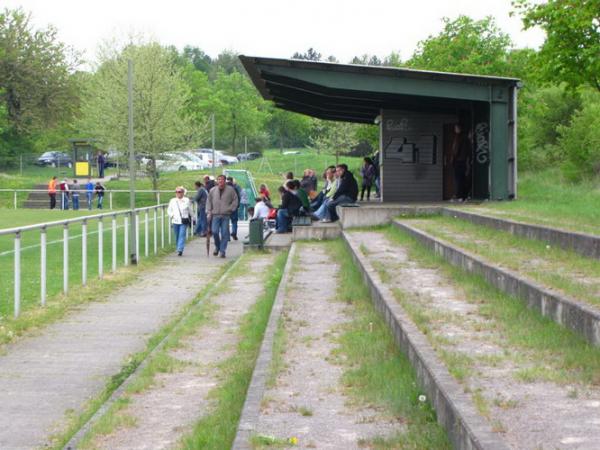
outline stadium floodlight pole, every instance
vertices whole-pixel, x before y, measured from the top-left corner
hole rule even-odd
[[[216,174],[215,169],[215,115],[216,114],[212,113],[211,118],[211,126],[212,144],[211,142],[212,150],[212,172],[213,178]]]
[[[129,235],[130,249],[131,247],[130,260],[132,265],[137,264],[138,258],[136,251],[137,247],[136,243],[135,222],[135,166],[134,143],[133,112],[133,62],[130,58],[128,61],[128,138],[129,160],[129,176],[130,180],[129,184],[130,192],[130,206],[131,214],[130,218]]]

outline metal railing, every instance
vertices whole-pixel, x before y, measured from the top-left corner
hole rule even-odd
[[[41,193],[48,194],[47,189],[0,189],[0,193],[5,193],[12,194],[12,201],[14,210],[19,208],[19,201],[25,201],[29,199],[19,199],[19,193]],[[108,209],[113,210],[114,198],[115,194],[126,194],[128,199],[130,191],[122,189],[105,189],[104,195],[108,197]],[[136,194],[156,194],[156,204],[161,205],[161,194],[173,194],[173,190],[135,190]],[[61,196],[61,191],[57,190],[57,209],[62,209],[63,202]],[[79,189],[79,194],[80,198],[86,198],[87,191],[84,189]],[[74,191],[70,191],[71,195]]]
[[[167,245],[171,245],[172,239],[169,218],[165,219],[167,207],[166,203],[153,206],[140,208],[133,210],[112,212],[12,228],[0,230],[0,239],[4,236],[13,236],[13,251],[2,252],[2,257],[14,253],[14,318],[19,317],[21,311],[22,289],[22,259],[23,251],[22,240],[25,233],[39,232],[39,279],[40,283],[39,300],[41,306],[46,306],[48,273],[48,245],[62,243],[62,292],[67,295],[70,285],[70,273],[72,257],[69,247],[70,241],[81,238],[81,285],[86,286],[88,281],[90,257],[93,253],[88,245],[90,236],[97,234],[97,278],[103,278],[105,266],[105,252],[110,259],[110,272],[116,272],[119,265],[119,252],[123,255],[123,266],[130,265],[129,223],[134,220],[137,261],[149,257],[151,252],[156,256],[159,248],[165,248],[165,234],[167,235]],[[48,243],[48,231],[62,226],[62,238]],[[110,222],[110,249],[105,249],[104,236],[109,230],[105,230],[105,222]],[[143,242],[143,251],[140,252],[140,223],[144,225]],[[81,231],[80,235],[71,235],[70,230],[80,226]],[[187,228],[187,239],[193,235],[193,226]],[[96,222],[96,231],[89,229]],[[31,249],[38,245],[31,245],[26,248]],[[122,245],[120,250],[118,243],[120,239]],[[152,247],[150,246],[152,234]]]

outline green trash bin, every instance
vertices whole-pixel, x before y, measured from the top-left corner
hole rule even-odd
[[[263,240],[263,218],[257,218],[255,219],[251,219],[249,225],[249,239],[248,246],[262,249],[264,241]]]

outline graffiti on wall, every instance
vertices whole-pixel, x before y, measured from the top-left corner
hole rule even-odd
[[[476,125],[475,130],[475,155],[477,163],[482,164],[487,164],[489,161],[489,124],[485,122],[481,122]]]

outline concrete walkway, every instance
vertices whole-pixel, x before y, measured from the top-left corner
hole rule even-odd
[[[7,347],[0,359],[0,414],[3,423],[0,427],[0,448],[13,450],[39,448],[47,444],[49,437],[64,427],[66,413],[79,413],[87,400],[99,393],[111,376],[119,372],[129,355],[144,349],[148,338],[185,304],[192,300],[226,260],[206,255],[204,238],[187,244],[183,257],[170,255],[158,266],[142,273],[136,282],[115,293],[108,301],[92,303],[69,315],[62,320],[43,329],[38,335],[29,337]],[[241,241],[231,241],[228,251],[228,259],[240,256],[242,249]]]

